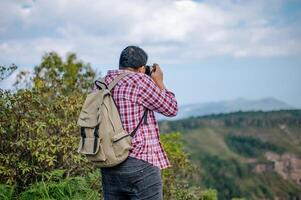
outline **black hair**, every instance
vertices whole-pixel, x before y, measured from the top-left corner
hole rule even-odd
[[[142,66],[146,65],[148,57],[145,51],[139,47],[137,46],[129,46],[125,48],[121,53],[119,61],[119,69],[129,67],[137,69]]]

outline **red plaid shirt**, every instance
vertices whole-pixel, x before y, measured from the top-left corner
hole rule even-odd
[[[160,140],[158,124],[155,118],[154,111],[162,114],[166,116],[174,116],[177,114],[178,108],[177,102],[173,93],[165,89],[161,90],[150,77],[142,73],[138,73],[132,72],[122,79],[118,83],[111,91],[112,96],[116,103],[119,111],[123,127],[130,134],[137,126],[142,117],[145,110],[147,107],[149,109],[147,117],[147,123],[142,122],[132,140],[132,145],[129,156],[144,160],[162,169],[167,168],[172,166],[169,161],[166,153],[164,150]],[[109,70],[105,78],[106,85],[109,85],[112,80],[125,71],[126,70]]]

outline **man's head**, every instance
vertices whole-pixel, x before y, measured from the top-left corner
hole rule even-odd
[[[148,57],[145,51],[139,47],[135,46],[127,46],[121,53],[119,63],[119,69],[124,69],[131,68],[135,70],[137,70],[141,67],[146,65]]]

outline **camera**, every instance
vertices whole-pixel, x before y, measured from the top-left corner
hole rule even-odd
[[[151,76],[152,72],[154,72],[156,69],[156,65],[155,64],[151,65],[153,66],[145,65],[145,74],[148,74],[146,75]]]

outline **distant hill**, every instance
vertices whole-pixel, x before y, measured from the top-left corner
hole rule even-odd
[[[184,105],[179,107],[179,112],[177,116],[173,118],[167,118],[162,115],[156,114],[158,120],[166,120],[170,119],[173,120],[177,119],[181,119],[193,116],[202,116],[212,114],[227,113],[239,111],[268,111],[279,110],[296,109],[295,107],[274,98],[265,98],[257,100],[250,100],[243,98],[237,98],[237,99],[225,101],[212,102],[193,104]]]
[[[200,168],[199,177],[200,181],[194,184],[203,186],[205,188],[214,188],[218,190],[219,200],[226,200],[236,197],[244,197],[247,199],[301,199],[301,110],[260,111],[236,112],[224,114],[214,114],[171,121],[161,121],[159,124],[161,134],[173,132],[181,132],[185,148],[189,155],[189,158]]]

